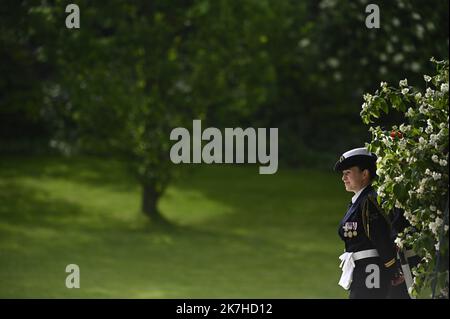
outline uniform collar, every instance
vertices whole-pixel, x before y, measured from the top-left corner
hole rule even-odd
[[[363,188],[358,191],[352,198],[352,200],[351,198],[352,204],[354,204],[363,191],[369,187],[371,185],[369,184],[367,185]]]

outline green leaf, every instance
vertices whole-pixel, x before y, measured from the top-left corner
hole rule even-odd
[[[391,103],[393,108],[403,112],[406,112],[406,105],[402,97],[396,93],[394,93],[390,95],[389,99]]]
[[[379,110],[375,108],[374,108],[370,110],[370,115],[371,115],[376,118],[379,118],[380,116]]]
[[[390,113],[389,112],[389,107],[385,99],[384,98],[380,98],[381,102],[380,101],[381,108],[384,112],[386,114]]]
[[[373,107],[374,105],[377,110],[381,110],[386,114],[388,114],[389,108],[387,103],[385,99],[380,97],[375,97],[373,103]]]

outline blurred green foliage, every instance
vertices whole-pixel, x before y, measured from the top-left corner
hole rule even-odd
[[[157,199],[167,186],[174,171],[168,158],[170,145],[169,132],[175,126],[190,126],[194,118],[202,119],[208,127],[279,127],[280,160],[290,166],[330,165],[335,156],[347,148],[360,145],[370,137],[359,116],[363,92],[372,91],[382,81],[397,81],[405,77],[413,79],[427,72],[429,57],[434,56],[438,59],[448,58],[448,1],[440,0],[431,4],[423,1],[380,1],[381,29],[367,29],[365,25],[365,7],[371,1],[275,1],[263,0],[229,1],[220,0],[174,1],[77,1],[81,14],[81,29],[65,28],[65,8],[70,1],[5,0],[0,11],[0,58],[1,64],[0,97],[1,151],[31,151],[35,148],[47,150],[48,146],[68,154],[84,152],[124,158],[151,198]]]

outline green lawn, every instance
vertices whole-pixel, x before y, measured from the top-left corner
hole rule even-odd
[[[0,159],[0,298],[345,298],[347,294],[337,283],[340,275],[338,257],[344,248],[337,235],[337,225],[346,208],[350,195],[344,192],[338,174],[313,171],[280,169],[276,175],[258,175],[258,167],[220,166],[197,166],[171,185],[161,201],[160,210],[175,226],[168,228],[153,225],[139,212],[140,190],[118,162],[105,159],[7,158]],[[65,267],[69,264],[76,264],[80,267],[81,289],[65,288]]]

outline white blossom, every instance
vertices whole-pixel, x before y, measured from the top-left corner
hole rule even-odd
[[[404,96],[405,95],[409,92],[409,88],[405,88],[404,89],[403,88],[401,92]]]
[[[367,93],[363,95],[364,100],[368,103],[370,103],[372,101],[373,97],[371,94]]]
[[[408,286],[408,291],[409,295],[412,295],[413,293],[414,288],[412,284],[409,288]]]
[[[419,108],[419,112],[423,114],[426,114],[427,112],[426,106],[425,104],[421,104],[421,106]]]
[[[340,72],[337,72],[333,73],[333,76],[336,81],[340,81],[342,78],[342,76]]]
[[[434,222],[430,222],[428,226],[431,231],[436,235],[438,234],[438,228],[443,224],[443,220],[439,217],[437,217]]]
[[[383,137],[383,143],[388,147],[392,146],[393,143],[392,142],[390,138],[385,137],[384,139]]]
[[[398,150],[395,152],[400,156],[402,155],[401,151],[405,150],[407,145],[407,143],[406,139],[400,139],[402,140],[398,141],[397,146],[398,144]]]
[[[410,212],[407,210],[405,210],[404,213],[404,217],[409,220],[410,219],[412,215],[411,212]]]
[[[406,114],[406,116],[411,117],[413,117],[415,114],[414,110],[410,107],[409,109],[408,107],[408,110]]]
[[[328,59],[327,62],[329,66],[333,68],[337,68],[339,65],[339,60],[333,57],[332,57]]]
[[[420,186],[425,187],[428,182],[431,179],[428,177],[424,177],[424,178],[420,180],[419,185]],[[430,170],[429,173],[430,174],[427,174],[427,171],[426,174],[429,175],[431,175],[432,174]]]
[[[396,207],[402,209],[404,209],[404,206],[401,204],[403,203],[401,203],[397,200],[396,199],[395,206]]]
[[[411,45],[405,44],[407,45],[403,45],[403,51],[406,52],[412,52],[414,49],[415,48]],[[419,64],[416,62],[414,63],[418,65],[416,66],[418,70],[420,68],[420,64]],[[412,65],[411,64],[411,69],[413,69]]]
[[[326,9],[330,8],[331,9],[336,6],[336,1],[330,0],[325,0],[321,1],[319,5],[321,9]]]
[[[417,62],[415,61],[411,63],[411,70],[415,72],[418,72],[420,69],[420,64]]]
[[[441,92],[446,93],[449,91],[449,85],[448,83],[444,83],[442,84],[441,85],[441,89],[440,87]]]
[[[424,75],[424,79],[426,82],[430,82],[432,78],[429,76],[428,75]]]
[[[403,240],[399,237],[397,237],[394,241],[397,246],[401,249],[403,248]]]
[[[422,19],[421,18],[421,16],[417,13],[413,12],[415,13],[412,13],[412,15],[413,19],[418,20]]]
[[[385,178],[385,182],[389,182],[393,180],[391,179],[390,175],[386,175],[384,176]]]
[[[420,186],[419,187],[416,191],[420,198],[420,195],[424,193],[424,188],[422,185]]]
[[[435,245],[435,250],[438,251],[439,251],[440,243],[441,242],[437,242]]]
[[[401,124],[399,128],[400,131],[406,133],[407,133],[411,130],[411,126],[409,125]]]
[[[394,17],[392,20],[392,24],[397,27],[400,25],[400,20],[398,18]]]
[[[307,38],[303,38],[305,39],[300,40],[298,43],[299,46],[303,48],[307,47],[310,43],[310,40]]]
[[[406,77],[404,80],[400,80],[399,82],[399,86],[401,87],[405,87],[409,85],[408,84]]]
[[[433,162],[438,163],[439,161],[439,159],[437,155],[436,154],[431,157],[431,158]]]
[[[430,144],[435,146],[435,147],[437,146],[437,142],[439,137],[435,134],[431,134],[430,137]]]
[[[432,175],[432,177],[435,181],[441,179],[441,175],[442,177],[441,173],[439,173],[433,172]]]
[[[447,161],[442,159],[442,160],[439,161],[439,163],[440,165],[445,167],[446,165],[447,167]]]
[[[437,210],[436,206],[432,205],[429,206],[431,207],[429,207],[431,211],[436,211]]]
[[[393,60],[394,63],[398,63],[402,62],[404,58],[403,54],[399,53],[398,53],[394,55]]]

